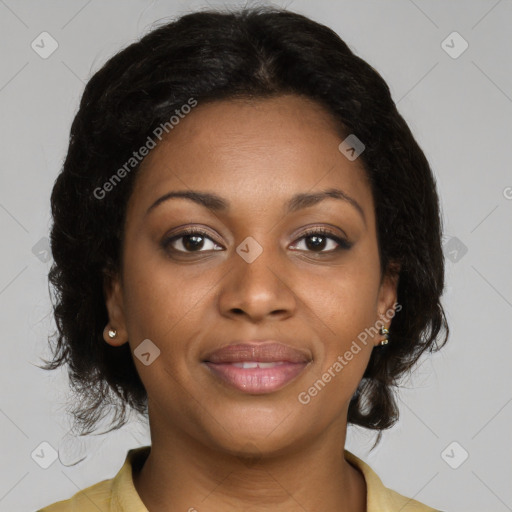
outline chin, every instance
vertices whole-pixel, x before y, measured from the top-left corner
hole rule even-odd
[[[210,441],[216,449],[235,456],[245,458],[258,458],[275,455],[287,451],[300,440],[302,430],[307,429],[307,423],[288,408],[272,409],[252,406],[224,413],[220,417],[226,418],[225,420],[208,426]]]

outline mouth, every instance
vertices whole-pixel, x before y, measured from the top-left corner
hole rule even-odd
[[[230,345],[217,350],[207,355],[203,362],[209,369],[212,375],[231,387],[248,394],[264,394],[274,392],[284,387],[301,374],[312,360],[311,356],[305,352],[280,343],[272,342],[247,342]]]

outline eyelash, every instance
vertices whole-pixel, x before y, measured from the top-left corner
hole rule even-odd
[[[319,227],[308,230],[301,235],[297,240],[298,241],[317,235],[321,237],[330,239],[334,241],[338,244],[338,247],[332,250],[326,251],[306,251],[316,254],[332,254],[339,251],[351,249],[352,245],[349,241],[336,235],[324,228]],[[165,250],[169,250],[169,246],[175,241],[187,236],[198,235],[207,238],[213,242],[216,243],[209,235],[206,231],[198,228],[189,228],[171,237],[168,237],[162,241],[162,246]],[[190,254],[203,252],[207,251],[183,251],[174,249],[170,249],[174,252],[186,254]]]

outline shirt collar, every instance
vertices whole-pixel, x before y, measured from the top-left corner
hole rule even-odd
[[[152,446],[145,446],[129,450],[124,464],[114,478],[112,488],[111,512],[148,512],[145,506],[137,492],[133,482],[132,469],[138,470],[143,464],[150,452]],[[345,459],[362,473],[366,481],[367,495],[367,512],[395,512],[396,506],[401,505],[404,510],[410,510],[407,505],[412,505],[413,510],[419,510],[413,507],[417,502],[406,498],[385,487],[381,480],[371,467],[348,450],[344,450]],[[434,510],[427,507],[420,510]],[[401,498],[397,503],[396,498]]]

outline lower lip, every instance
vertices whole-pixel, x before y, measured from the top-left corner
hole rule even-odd
[[[251,394],[264,394],[273,392],[279,390],[300,374],[306,367],[308,363],[296,363],[284,362],[271,368],[241,368],[228,363],[216,363],[206,362],[212,373],[233,387],[243,392]]]

